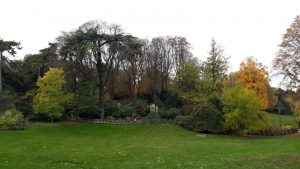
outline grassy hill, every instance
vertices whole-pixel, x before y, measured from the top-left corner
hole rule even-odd
[[[300,165],[300,136],[295,135],[272,137],[240,137],[216,135],[209,135],[205,136],[193,132],[187,131],[175,125],[112,125],[65,123],[50,124],[45,123],[35,124],[31,129],[23,131],[0,131],[0,169],[13,168],[13,169],[52,168],[75,168],[94,169],[98,168],[105,169],[115,168],[118,169],[122,168],[135,169],[152,168],[180,169],[184,168],[193,169],[205,168],[213,169],[226,168],[231,169],[236,168],[240,169],[251,168],[265,168],[267,169],[280,168],[298,169]]]
[[[291,125],[296,128],[298,127],[298,124],[297,123],[294,115],[286,115],[272,114],[268,113],[267,117],[269,122],[272,124],[283,125],[289,125],[287,124]]]

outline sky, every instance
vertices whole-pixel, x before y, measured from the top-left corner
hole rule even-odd
[[[101,20],[111,23],[121,24],[126,32],[141,38],[151,38],[159,36],[185,36],[192,45],[192,49],[193,55],[203,60],[207,57],[211,40],[213,38],[224,47],[226,56],[230,56],[230,71],[234,71],[238,70],[240,62],[249,56],[253,56],[270,69],[272,75],[272,61],[275,56],[282,37],[297,15],[300,15],[300,0],[146,0],[54,0],[0,0],[0,37],[5,40],[21,41],[23,49],[17,53],[16,59],[21,59],[27,54],[33,54],[48,46],[48,42],[54,42],[56,37],[60,35],[62,31],[70,31],[75,29],[82,24],[90,20]],[[271,85],[277,88],[281,78],[276,78],[272,77]]]

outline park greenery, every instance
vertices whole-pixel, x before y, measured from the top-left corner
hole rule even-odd
[[[207,168],[212,169],[251,169],[255,168],[264,169],[299,169],[299,157],[300,137],[296,135],[279,136],[269,137],[238,137],[223,135],[205,135],[187,131],[178,126],[172,124],[162,125],[120,125],[76,123],[63,122],[54,124],[44,123],[33,123],[31,129],[16,132],[12,131],[0,132],[0,168],[5,169],[25,169],[40,168],[47,169],[56,168],[71,169],[75,168],[94,169],[117,169],[121,168],[128,169],[139,169],[143,168],[148,169],[156,168],[165,169],[180,169],[184,168],[191,169]],[[273,122],[277,122],[277,116],[293,118],[285,115],[276,115]]]
[[[239,71],[229,72],[230,57],[224,55],[224,47],[212,39],[208,56],[193,56],[191,51],[192,46],[185,37],[177,36],[157,37],[150,39],[142,39],[125,32],[120,25],[107,23],[103,21],[89,21],[68,32],[64,32],[57,36],[56,40],[36,54],[28,54],[21,60],[16,60],[12,58],[22,47],[22,43],[0,39],[0,129],[28,129],[28,121],[74,121],[98,119],[102,122],[126,121],[128,123],[140,121],[150,123],[175,123],[189,130],[206,133],[248,135],[252,134],[275,135],[274,133],[288,134],[299,126],[292,125],[293,121],[300,123],[300,88],[299,84],[300,46],[300,17],[298,16],[284,34],[277,55],[274,59],[274,75],[283,76],[284,89],[270,87],[270,73],[266,67],[256,59],[251,56],[241,62]],[[275,114],[295,116],[289,124],[274,124],[268,118],[270,113]]]

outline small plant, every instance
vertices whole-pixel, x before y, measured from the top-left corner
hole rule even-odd
[[[17,110],[11,109],[6,111],[0,115],[0,129],[8,130],[6,129],[13,130],[24,129],[29,128],[29,123],[27,119],[24,119],[23,114]]]
[[[114,117],[112,116],[107,116],[106,119],[109,120],[114,120]]]

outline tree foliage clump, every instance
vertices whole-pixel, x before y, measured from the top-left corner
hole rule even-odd
[[[268,96],[269,92],[269,81],[268,72],[264,66],[260,63],[256,61],[253,57],[249,57],[244,61],[240,64],[240,69],[235,75],[237,84],[243,86],[248,89],[255,91],[256,95],[256,96],[261,102],[264,109],[267,109],[269,106],[269,100]]]
[[[266,123],[266,114],[262,110],[262,106],[260,101],[258,100],[254,91],[247,89],[243,87],[235,87],[231,88],[226,88],[223,95],[223,105],[224,119],[225,121],[224,125],[225,129],[229,132],[238,133],[243,133],[255,126]]]
[[[44,76],[39,78],[37,82],[37,86],[39,87],[36,95],[34,98],[33,104],[34,112],[38,114],[41,113],[41,114],[45,114],[52,119],[52,123],[54,118],[60,118],[62,115],[63,110],[64,112],[64,105],[69,101],[71,97],[63,92],[62,88],[65,83],[64,74],[64,73],[63,69],[57,68],[49,68],[51,69],[47,72],[46,72]]]

